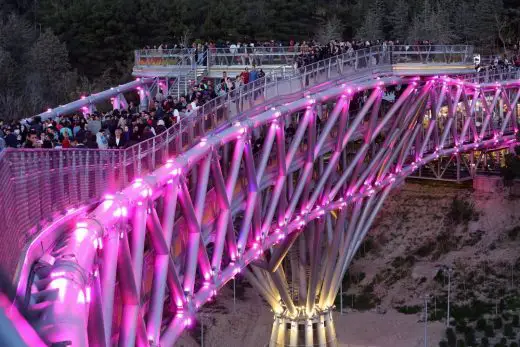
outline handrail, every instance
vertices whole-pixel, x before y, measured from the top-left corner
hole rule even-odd
[[[488,70],[477,72],[470,74],[462,76],[460,77],[466,81],[470,81],[474,83],[488,83],[497,81],[510,80],[520,80],[520,68],[511,68],[513,69],[495,70]]]
[[[135,90],[141,86],[151,84],[156,79],[152,78],[137,78],[136,80],[101,92],[92,94],[75,101],[57,107],[53,109],[49,109],[45,112],[35,115],[44,120],[54,118],[60,115],[67,114],[79,110],[84,107],[109,99],[123,93]]]
[[[171,78],[175,78],[175,83],[168,87],[168,94],[172,95],[171,94],[177,84],[178,88],[178,92],[180,90],[181,76],[188,76],[193,73],[196,79],[197,73],[199,67],[204,66],[203,63],[208,57],[207,55],[207,51],[204,51],[198,58],[195,64],[191,64],[191,68],[189,71],[182,73],[180,67],[177,73],[170,73],[163,77],[167,79]],[[187,82],[188,81],[184,80],[184,87],[185,93],[187,90]],[[176,96],[179,97],[179,95]]]
[[[246,53],[251,54],[284,54],[293,55],[312,50],[315,46],[304,46],[300,45],[290,46],[255,46],[243,45],[239,47],[229,47],[207,48],[211,55],[225,55],[242,54]],[[434,44],[430,45],[389,45],[385,46],[381,45],[370,47],[387,47],[388,50],[410,52],[410,53],[422,51],[443,52],[464,53],[471,45],[455,45]],[[145,55],[154,57],[167,56],[176,56],[193,54],[194,49],[187,49],[183,50],[177,49],[142,49],[134,51],[140,56]],[[317,47],[324,47],[328,45],[321,45]]]

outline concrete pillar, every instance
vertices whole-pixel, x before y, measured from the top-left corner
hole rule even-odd
[[[307,346],[338,347],[338,345],[332,315],[332,311],[329,310],[325,311],[317,312],[311,317],[300,316],[296,318],[289,317],[284,315],[275,317],[269,347]],[[303,306],[298,312],[305,312]],[[289,324],[291,329],[286,329]]]

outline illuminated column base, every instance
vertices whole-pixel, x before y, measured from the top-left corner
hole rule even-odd
[[[301,315],[295,318],[290,317],[283,314],[275,316],[271,336],[269,347],[309,346],[334,347],[338,346],[332,314],[332,310],[318,312],[311,318]],[[299,312],[305,312],[302,308]]]

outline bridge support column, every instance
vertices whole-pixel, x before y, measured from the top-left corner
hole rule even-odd
[[[338,346],[332,316],[338,291],[344,275],[381,207],[390,190],[390,186],[355,201],[354,205],[342,207],[329,213],[323,212],[320,217],[308,223],[304,231],[300,230],[296,236],[284,236],[282,231],[278,237],[279,241],[266,260],[255,263],[253,271],[246,272],[248,280],[270,304],[275,315],[270,342],[270,347],[293,346]],[[266,277],[276,284],[274,288],[264,285]]]
[[[128,108],[128,104],[123,94],[118,94],[118,95],[111,99],[113,109],[116,110],[126,109]]]
[[[336,336],[332,314],[332,310],[319,311],[316,308],[315,313],[312,317],[307,317],[303,315],[296,317],[291,317],[284,314],[275,316],[272,331],[269,347],[309,346],[332,347],[338,346],[338,342]],[[298,312],[305,313],[305,307],[300,307]]]
[[[150,92],[147,86],[141,86],[139,87],[138,88],[138,92],[140,100],[139,109],[140,111],[144,111],[148,110],[150,101],[151,100],[150,96]]]

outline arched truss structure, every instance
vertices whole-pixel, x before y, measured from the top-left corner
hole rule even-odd
[[[118,344],[122,346],[145,345],[172,346],[179,336],[194,320],[197,310],[215,295],[229,280],[242,271],[280,317],[311,319],[332,306],[343,275],[391,189],[419,167],[445,157],[458,157],[466,153],[511,147],[516,137],[520,84],[515,81],[481,85],[443,77],[394,77],[390,76],[337,86],[239,121],[214,133],[148,176],[138,179],[120,193],[106,197],[93,211],[55,228],[66,231],[45,257],[46,265],[36,270],[29,307],[40,314],[36,328],[46,342],[71,341],[73,346]],[[273,329],[272,341],[283,344],[288,342],[281,330]],[[384,100],[385,91],[396,91],[395,102]],[[330,331],[317,339],[323,341],[334,334]],[[298,340],[291,334],[290,342]]]

